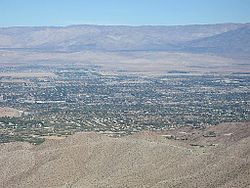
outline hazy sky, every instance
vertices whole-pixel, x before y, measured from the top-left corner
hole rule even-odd
[[[107,24],[112,25],[116,24],[125,25],[175,25],[209,23],[236,22],[250,22],[250,0],[0,0],[0,26],[29,25],[60,25],[83,24]]]

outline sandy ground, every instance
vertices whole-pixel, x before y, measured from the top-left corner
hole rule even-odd
[[[234,187],[241,188],[250,186],[250,123],[233,123],[209,128],[205,130],[189,129],[171,130],[171,132],[143,132],[130,136],[119,138],[112,138],[95,133],[80,133],[73,135],[61,140],[48,140],[41,145],[35,146],[25,143],[12,143],[0,145],[0,187],[10,188],[21,187],[34,188],[51,187],[84,187],[88,188],[105,187],[121,188],[126,187],[164,188],[168,187],[189,188],[223,188]],[[192,135],[186,140],[176,140],[168,139],[163,135],[170,134],[185,134],[182,132]],[[203,137],[209,131],[216,131],[217,137]],[[191,146],[190,143],[202,144],[205,146]],[[212,142],[214,145],[205,145]]]
[[[6,117],[4,116],[11,117],[20,117],[22,113],[22,112],[17,110],[17,109],[5,107],[0,107],[0,117]]]

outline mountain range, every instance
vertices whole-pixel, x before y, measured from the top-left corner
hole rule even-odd
[[[0,28],[0,49],[9,50],[48,51],[59,51],[74,52],[87,50],[98,51],[157,51],[205,53],[234,57],[248,58],[250,53],[250,24],[216,24],[212,25],[197,25],[175,26],[111,26],[89,25],[75,25],[63,27],[14,27]]]

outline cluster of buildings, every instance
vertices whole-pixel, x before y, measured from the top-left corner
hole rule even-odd
[[[250,107],[250,75],[233,74],[229,75],[218,75],[214,74],[202,75],[183,74],[149,75],[144,75],[124,73],[115,73],[103,74],[101,71],[84,69],[66,69],[64,70],[55,70],[56,77],[34,78],[28,77],[18,81],[12,82],[6,82],[6,79],[14,79],[0,77],[0,106],[5,107],[10,107],[21,110],[25,113],[20,117],[6,117],[0,118],[0,136],[4,136],[4,140],[13,139],[16,137],[34,141],[45,136],[53,135],[60,136],[72,134],[81,131],[94,131],[114,136],[120,136],[143,130],[160,130],[172,127],[188,125],[191,126],[202,126],[218,124],[222,122],[243,121],[250,121],[249,111]]]

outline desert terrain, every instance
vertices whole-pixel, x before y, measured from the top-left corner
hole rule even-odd
[[[20,117],[22,114],[22,112],[17,110],[17,109],[6,107],[0,107],[0,117]]]
[[[0,27],[0,188],[75,188],[79,187],[90,188],[139,188],[239,188],[250,187],[250,118],[249,114],[250,70],[250,23],[173,26],[118,26],[86,25],[26,27]]]
[[[60,140],[47,140],[43,144],[36,146],[26,143],[9,143],[0,145],[0,187],[10,188],[19,187],[35,188],[46,187],[114,187],[153,187],[158,188],[162,187],[212,188],[217,187],[224,188],[233,187],[237,188],[250,187],[250,162],[249,158],[250,152],[250,123],[229,123],[220,125],[196,129],[190,127],[186,127],[156,132],[142,132],[129,136],[118,138],[113,138],[91,132],[89,133],[79,133]]]
[[[104,71],[123,71],[145,73],[165,73],[169,71],[184,71],[198,73],[218,72],[220,73],[245,72],[249,73],[249,51],[250,24],[229,24],[194,25],[180,26],[113,26],[91,25],[77,25],[62,27],[12,27],[0,28],[0,67],[29,67],[28,71],[37,66],[43,66],[50,72],[53,67],[72,65],[83,67],[97,67]]]

